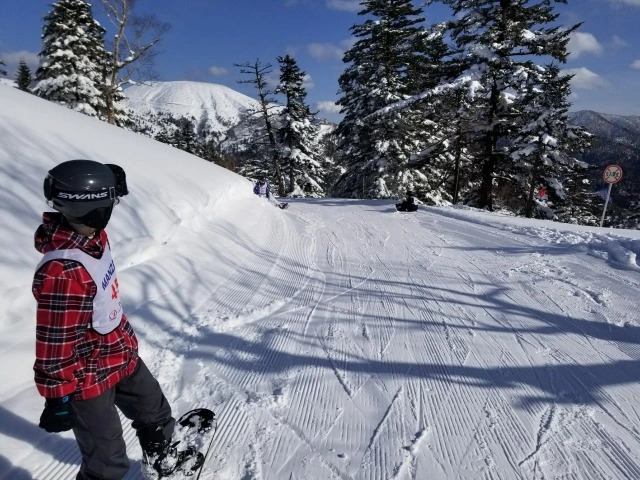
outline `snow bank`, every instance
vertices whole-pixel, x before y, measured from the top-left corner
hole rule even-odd
[[[502,228],[507,231],[542,239],[559,246],[570,246],[605,260],[614,268],[640,271],[640,231],[582,226],[509,216],[464,206],[448,206],[444,207],[426,207],[430,212],[479,224]]]
[[[0,415],[0,425],[12,418],[19,426],[0,429],[0,450],[5,457],[16,460],[29,454],[37,443],[50,441],[44,433],[35,427],[43,404],[33,385],[35,303],[31,291],[32,275],[41,255],[33,248],[33,233],[40,223],[42,212],[49,210],[42,195],[42,184],[48,170],[62,161],[73,159],[91,159],[106,163],[116,163],[125,169],[130,192],[115,209],[108,230],[116,262],[125,309],[141,341],[141,349],[146,358],[153,358],[151,352],[170,339],[179,326],[225,277],[252,246],[252,236],[258,222],[281,213],[255,197],[249,182],[236,174],[176,149],[83,115],[15,89],[2,87],[0,91],[0,221],[0,265],[0,351],[4,365],[0,372]],[[20,412],[21,418],[6,412]]]

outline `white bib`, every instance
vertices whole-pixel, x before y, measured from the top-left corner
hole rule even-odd
[[[258,187],[258,195],[261,196],[266,196],[267,185],[266,183],[261,185],[259,183]]]
[[[97,289],[93,302],[92,328],[101,334],[108,334],[120,325],[123,311],[119,295],[118,282],[116,276],[115,267],[108,243],[101,258],[97,259],[85,253],[79,249],[66,249],[50,251],[44,255],[37,267],[36,271],[49,261],[61,259],[77,261],[87,270],[96,285]]]

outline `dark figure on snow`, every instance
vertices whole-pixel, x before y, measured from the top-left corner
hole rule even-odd
[[[138,341],[123,311],[116,272],[105,228],[120,197],[128,194],[125,173],[120,167],[87,160],[72,160],[60,164],[49,171],[44,183],[44,194],[50,207],[58,212],[43,213],[43,223],[35,232],[35,248],[44,255],[36,269],[32,289],[37,302],[35,380],[39,393],[46,399],[39,426],[48,432],[73,431],[82,455],[82,464],[76,480],[120,480],[129,471],[129,465],[121,424],[116,407],[132,422],[144,454],[143,467],[145,471],[158,460],[170,461],[169,446],[175,423],[170,407],[158,383],[138,354]]]
[[[402,203],[396,204],[396,208],[398,211],[409,212],[414,212],[418,210],[418,205],[417,200],[413,191],[408,190],[406,194],[406,198],[404,199]]]
[[[269,185],[263,178],[259,178],[254,185],[253,189],[253,193],[259,196],[259,197],[264,198],[269,201],[273,205],[283,209],[287,208],[288,203],[281,203],[271,194]]]

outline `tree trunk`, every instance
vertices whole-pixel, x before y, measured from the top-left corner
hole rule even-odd
[[[286,191],[284,181],[281,169],[281,166],[274,134],[273,135],[273,130],[268,113],[266,105],[263,102],[262,109],[267,131],[269,140],[272,150],[272,162],[276,177],[278,188],[278,196],[286,196]]]
[[[258,82],[258,89],[262,113],[264,119],[271,148],[272,148],[272,162],[276,177],[278,188],[278,196],[282,197],[286,195],[286,191],[282,174],[280,161],[277,149],[277,146],[273,130],[268,111],[267,103],[261,85],[261,79],[257,78]],[[256,65],[256,75],[258,78],[258,70]]]
[[[458,126],[456,148],[455,159],[454,182],[453,203],[455,206],[458,202],[459,190],[460,168],[460,163],[462,148],[462,130],[461,126]]]
[[[525,207],[525,214],[526,218],[532,218],[533,212],[533,200],[535,189],[536,180],[541,167],[542,161],[539,155],[534,162],[532,169],[530,182],[531,182],[527,200]],[[538,142],[539,146],[541,146],[541,142]]]
[[[490,211],[493,211],[492,198],[492,193],[493,179],[496,166],[496,147],[499,134],[498,130],[498,126],[494,124],[496,119],[498,107],[499,93],[495,80],[492,87],[489,109],[488,121],[487,125],[490,130],[487,134],[484,140],[484,156],[482,168],[482,174],[479,198],[479,208],[486,208]]]
[[[115,124],[115,94],[118,82],[118,74],[120,69],[119,64],[119,58],[120,42],[123,37],[127,21],[128,7],[128,0],[122,0],[122,17],[118,19],[119,24],[119,28],[114,40],[114,49],[113,53],[109,84],[106,86],[105,97],[107,120],[108,124]]]
[[[537,175],[537,169],[535,165],[531,173],[530,183],[530,187],[527,200],[525,207],[525,214],[526,218],[532,218],[533,212],[533,200],[535,188],[535,179]]]
[[[294,162],[293,158],[290,159],[289,174],[289,179],[290,183],[289,190],[290,193],[294,191],[295,180],[294,167]]]

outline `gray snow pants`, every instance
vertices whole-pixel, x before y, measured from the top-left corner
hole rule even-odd
[[[123,432],[116,406],[121,410],[125,417],[133,421],[131,426],[136,430],[153,425],[160,425],[166,439],[170,441],[175,422],[171,415],[171,409],[158,383],[142,360],[138,358],[138,364],[133,373],[99,396],[86,400],[72,402],[77,424],[73,429],[82,457],[82,464],[76,480],[121,480],[129,470],[129,466]]]

